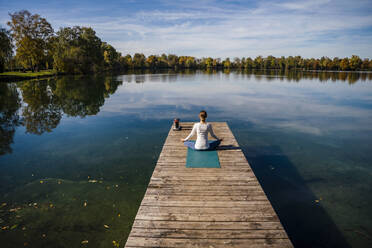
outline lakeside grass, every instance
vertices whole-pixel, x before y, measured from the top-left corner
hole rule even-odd
[[[14,79],[23,79],[34,78],[52,76],[57,75],[57,72],[53,70],[44,70],[36,72],[28,71],[24,72],[14,71],[0,73],[0,79],[7,79],[5,80]]]

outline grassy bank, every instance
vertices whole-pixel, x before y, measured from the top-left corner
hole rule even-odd
[[[0,81],[4,81],[21,80],[35,78],[47,77],[57,75],[57,72],[52,70],[42,70],[44,71],[34,72],[30,71],[22,72],[15,71],[9,72],[0,73]]]

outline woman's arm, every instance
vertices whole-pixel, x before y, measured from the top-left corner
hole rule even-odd
[[[220,139],[215,135],[213,131],[212,124],[209,124],[208,126],[208,130],[212,137],[218,140]]]
[[[194,124],[192,130],[188,136],[184,139],[180,139],[183,141],[186,141],[190,139],[191,137],[195,135],[196,131],[196,124]]]

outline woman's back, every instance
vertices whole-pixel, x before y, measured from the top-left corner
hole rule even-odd
[[[218,139],[214,133],[213,130],[212,125],[208,123],[203,123],[199,122],[201,123],[195,123],[192,130],[190,134],[186,139],[187,140],[191,137],[196,134],[197,136],[197,138],[195,144],[195,149],[201,149],[199,150],[207,149],[209,148],[208,137],[208,133],[210,133],[212,137]]]
[[[208,149],[209,146],[208,141],[208,132],[210,125],[209,123],[195,123],[194,125],[196,129],[197,137],[195,144],[195,148],[198,149]]]

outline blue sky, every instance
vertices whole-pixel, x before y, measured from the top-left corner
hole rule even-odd
[[[51,23],[56,31],[61,27],[80,25],[93,27],[101,39],[111,44],[123,54],[141,52],[147,55],[153,54],[172,53],[179,55],[190,55],[198,57],[254,57],[258,55],[266,56],[270,55],[279,56],[300,55],[304,57],[338,56],[343,57],[355,54],[365,58],[372,58],[372,0],[327,0],[295,1],[291,0],[275,1],[232,0],[228,1],[198,0],[177,1],[173,0],[144,1],[128,0],[124,1],[114,0],[99,1],[95,0],[73,0],[63,1],[49,0],[0,0],[0,25],[4,27],[9,19],[8,13],[25,9],[43,16]]]

